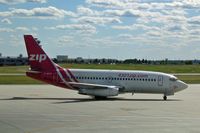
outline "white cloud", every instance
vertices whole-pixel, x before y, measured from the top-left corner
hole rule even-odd
[[[183,3],[183,7],[188,8],[199,8],[200,6],[200,1],[198,0],[177,0],[182,3]]]
[[[86,1],[88,4],[92,4],[98,6],[105,6],[103,7],[107,6],[106,7],[111,5],[116,6],[118,6],[122,4],[121,0],[88,0]]]
[[[161,33],[158,31],[150,31],[145,34],[152,37],[161,37]]]
[[[200,25],[200,16],[196,16],[189,18],[188,22],[194,24]]]
[[[118,16],[133,17],[140,17],[144,15],[143,13],[142,15],[142,12],[138,10],[128,9],[124,9],[126,10],[105,10],[104,13],[106,15]]]
[[[200,29],[198,28],[190,30],[189,31],[189,32],[192,36],[200,39],[199,35],[200,37]]]
[[[171,32],[180,32],[187,31],[187,28],[183,25],[173,24],[175,25],[170,25],[166,26],[166,30],[170,31]]]
[[[30,30],[26,27],[16,27],[16,30],[22,31],[26,32],[24,31],[28,31]]]
[[[93,26],[89,24],[68,24],[64,25],[58,25],[54,27],[45,27],[45,29],[49,29],[54,30],[58,29],[63,30],[74,30],[79,32],[80,33],[87,33],[92,34],[96,33],[96,27]]]
[[[46,3],[48,1],[46,0],[0,0],[0,4],[17,4],[21,3],[30,2],[42,3]]]
[[[73,43],[73,37],[71,36],[63,36],[59,38],[58,39],[58,45],[61,46],[66,46],[69,45],[72,41]]]
[[[14,32],[14,30],[10,28],[0,28],[0,32]]]
[[[77,19],[72,19],[73,21],[81,23],[86,23],[97,24],[102,25],[112,23],[122,23],[120,19],[118,18],[120,17],[96,17],[86,16],[82,16],[84,17],[75,18]]]
[[[4,19],[2,19],[1,22],[7,24],[12,24],[11,20],[6,18]]]
[[[121,25],[112,25],[111,28],[117,30],[121,30],[136,31],[135,35],[145,35],[144,37],[148,40],[159,36],[162,41],[165,45],[168,39],[172,39],[177,40],[175,39],[181,38],[185,39],[196,36],[194,33],[199,33],[199,31],[193,29],[197,28],[197,25],[200,25],[200,16],[195,16],[191,17],[191,11],[194,12],[200,7],[200,0],[173,0],[169,1],[169,0],[164,1],[152,0],[87,0],[86,2],[90,8],[86,8],[82,7],[82,16],[77,19],[82,21],[77,22],[83,22],[97,24],[101,24],[97,21],[92,21],[92,18],[99,17],[99,18],[108,17],[112,18],[117,17],[120,21]],[[130,17],[134,21],[132,25],[126,25],[126,20],[130,18],[122,18],[124,17]],[[101,9],[97,11],[92,8],[92,7],[95,7],[95,9]],[[185,43],[183,40],[181,43]]]
[[[34,31],[38,31],[38,28],[36,27],[32,27],[33,32]]]
[[[19,31],[24,32],[31,31],[26,27],[18,27],[14,28],[0,28],[0,32],[18,32]]]
[[[50,6],[48,7],[34,8],[29,10],[27,9],[11,9],[11,11],[8,11],[0,12],[0,17],[15,17],[30,18],[37,17],[35,18],[48,19],[53,19],[64,18],[66,16],[75,16],[75,14],[74,13],[70,11],[66,11],[61,9],[59,9],[55,7]]]
[[[81,6],[77,8],[77,13],[82,16],[94,16],[92,17],[103,16],[101,17],[106,16],[118,16],[133,17],[138,17],[143,16],[146,14],[137,9],[120,9],[122,10],[116,9],[111,9],[99,11],[85,7]]]
[[[122,38],[118,38],[107,36],[108,37],[103,36],[105,37],[101,37],[95,38],[87,37],[82,39],[88,47],[92,47],[101,48],[103,46],[105,48],[112,47],[123,46],[129,44],[130,44],[130,43]]]
[[[196,8],[200,7],[200,1],[198,0],[180,0],[164,1],[164,0],[161,2],[154,0],[156,1],[152,1],[148,0],[147,1],[141,0],[87,0],[86,2],[91,5],[94,6],[107,8],[124,9],[155,9],[172,8],[191,8]]]
[[[80,15],[94,16],[98,16],[102,14],[98,11],[93,10],[89,8],[81,6],[80,5],[77,9],[77,13]]]
[[[49,23],[45,29],[49,29],[53,32],[57,32],[66,33],[68,35],[59,37],[55,40],[60,46],[68,44],[78,46],[102,47],[102,45],[111,46],[119,46],[128,45],[126,49],[134,47],[148,50],[152,45],[152,49],[160,48],[159,50],[167,48],[176,48],[177,46],[190,45],[194,42],[199,45],[200,27],[200,18],[199,14],[200,4],[200,0],[86,0],[85,3],[74,6],[73,11],[75,7],[75,12],[64,9],[59,9],[57,6],[41,7],[30,9],[30,6],[25,9],[10,9],[6,11],[2,10],[0,12],[1,22],[7,24],[11,23],[18,24],[18,18],[26,18],[53,19],[61,19],[61,21],[56,21],[56,23]],[[7,32],[17,34],[31,32],[38,32],[37,23],[31,27],[20,27],[23,25],[18,25],[12,29],[13,24],[8,28],[1,26],[0,28],[0,32]],[[36,2],[38,3],[47,2],[47,0],[4,0],[0,0],[0,4],[4,1],[4,4],[15,4],[29,2]],[[25,4],[16,6],[22,8]],[[45,6],[49,5],[49,3],[41,5]],[[44,25],[43,21],[37,20],[40,22]],[[100,28],[106,29],[105,31]],[[67,22],[68,19],[71,22]]]
[[[10,45],[13,47],[18,47],[22,45],[24,44],[22,43],[24,43],[21,35],[16,35],[12,34],[9,36],[9,40],[7,41],[9,44]]]
[[[173,7],[173,4],[169,2],[162,2],[152,3],[150,2],[146,3],[140,2],[136,0],[88,0],[87,2],[90,4],[101,4],[101,5],[106,7],[106,10],[96,10],[82,6],[77,9],[79,11],[77,11],[80,16],[80,17],[74,19],[78,21],[78,22],[82,22],[98,24],[107,23],[107,20],[109,24],[112,17],[112,22],[122,23],[122,19],[124,19],[120,17],[130,17],[135,19],[139,23],[148,23],[153,22],[165,24],[177,22],[185,22],[186,20],[185,14],[187,16],[187,12],[182,9]],[[117,6],[116,5],[120,6],[120,8],[113,8],[113,6]],[[102,19],[106,17],[111,19]],[[108,8],[107,5],[111,5]],[[155,10],[156,8],[160,10]],[[105,21],[102,22],[102,20],[105,20]]]
[[[115,26],[117,25],[112,26],[113,29],[122,30],[135,30],[139,29],[142,30],[140,29],[145,30],[160,30],[160,28],[155,26],[149,26],[142,24],[134,24],[132,25],[127,25]]]

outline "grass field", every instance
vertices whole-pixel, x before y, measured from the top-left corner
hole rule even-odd
[[[0,76],[0,84],[42,84],[42,82],[29,78],[30,77],[19,75],[21,76],[16,75],[18,76],[14,75],[5,75],[7,76],[3,75],[5,76]]]
[[[100,69],[127,70],[137,70],[156,71],[168,73],[200,73],[200,65],[142,65],[122,64],[113,65],[105,64],[60,64],[62,67],[69,68],[91,69]],[[0,84],[39,84],[42,82],[36,81],[34,80],[22,75],[18,76],[14,75],[0,75]],[[26,74],[24,73],[28,70],[29,66],[8,66],[6,67],[0,67],[0,74]],[[177,77],[187,83],[200,83],[200,76],[198,75],[193,76],[189,75],[182,75]]]
[[[182,76],[177,76],[178,78],[185,82],[189,84],[189,83],[192,84],[200,84],[200,76],[198,75],[191,75],[193,76],[189,75],[180,75]]]
[[[69,68],[73,68],[90,69],[105,69],[122,70],[138,70],[155,71],[169,73],[200,73],[200,65],[142,65],[124,64],[111,65],[109,64],[61,64],[62,67]]]
[[[105,69],[122,70],[141,70],[152,71],[156,71],[168,73],[200,73],[200,65],[142,65],[124,64],[111,65],[109,64],[59,64],[63,67],[68,68],[72,68],[89,69]],[[5,67],[0,67],[0,73],[25,73],[26,69],[27,71],[29,67],[27,66],[3,66]]]

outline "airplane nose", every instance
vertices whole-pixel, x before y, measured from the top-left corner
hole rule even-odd
[[[178,91],[180,91],[187,88],[189,86],[187,84],[182,81],[179,80],[177,81],[178,85]]]

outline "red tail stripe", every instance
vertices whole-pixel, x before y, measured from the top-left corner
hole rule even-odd
[[[66,78],[66,81],[71,82],[70,78],[68,76],[62,68],[59,68],[59,70],[62,75],[65,80]]]
[[[58,66],[57,67],[62,76],[64,78],[64,80],[67,78],[67,82],[71,82],[70,78],[68,77],[68,75],[66,74],[65,70],[62,67]],[[65,77],[67,77],[65,78]],[[60,77],[61,78],[61,77]],[[62,80],[62,79],[61,80]]]
[[[65,80],[65,77],[67,77],[68,80],[64,82],[69,82],[70,80],[69,77],[66,75],[65,71],[61,67],[58,68],[59,71],[60,71],[61,74],[64,79],[63,80]],[[72,86],[66,83],[64,84],[69,88],[74,89]],[[61,78],[61,77],[60,77]],[[61,79],[62,80],[62,79]]]
[[[69,69],[67,69],[67,71],[73,79],[75,82],[79,82],[78,81]]]

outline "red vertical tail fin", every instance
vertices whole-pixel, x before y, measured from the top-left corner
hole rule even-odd
[[[34,39],[32,35],[24,35],[24,38],[26,46],[28,57],[29,63],[32,71],[48,72],[52,71],[56,69],[54,64],[53,62],[47,55],[43,50],[36,40],[37,39]]]

